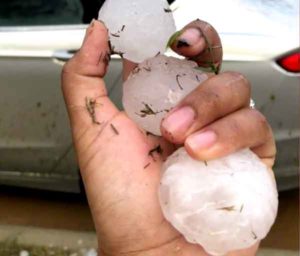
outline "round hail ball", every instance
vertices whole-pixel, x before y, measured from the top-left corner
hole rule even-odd
[[[194,61],[181,60],[176,58],[159,55],[149,59],[138,65],[125,82],[123,86],[123,105],[128,116],[144,129],[156,135],[161,135],[160,128],[160,124],[163,117],[187,95],[201,84],[208,76],[202,71],[197,69],[197,65]]]
[[[174,19],[167,0],[106,0],[99,12],[98,19],[104,22],[109,31],[110,40],[113,51],[134,62],[139,63],[146,59],[154,56],[159,53],[164,53],[170,36],[175,33],[176,29]]]
[[[184,235],[188,242],[200,244],[210,255],[224,255],[230,251],[248,248],[266,236],[275,220],[278,206],[278,198],[275,180],[271,175],[267,168],[251,150],[245,149],[226,157],[208,162],[196,161],[190,157],[183,147],[168,158],[163,167],[163,174],[159,191],[159,199],[165,218],[179,231]]]

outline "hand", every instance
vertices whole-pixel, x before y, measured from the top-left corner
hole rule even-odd
[[[192,123],[188,128],[180,122],[176,125],[171,115],[162,124],[162,130],[165,138],[159,138],[149,135],[136,126],[124,113],[119,111],[108,98],[103,78],[107,68],[109,51],[107,30],[101,22],[94,21],[88,29],[81,49],[64,67],[62,77],[62,86],[66,104],[70,119],[74,143],[85,187],[99,240],[99,254],[104,255],[152,255],[159,256],[178,255],[182,256],[207,255],[200,246],[187,243],[183,237],[163,218],[158,201],[157,194],[160,178],[160,169],[163,159],[173,152],[175,148],[173,143],[184,143],[190,153],[197,158],[212,158],[232,152],[242,147],[251,147],[266,163],[271,168],[274,160],[275,150],[274,143],[270,129],[262,115],[256,111],[248,108],[250,93],[249,85],[243,77],[235,73],[227,73],[212,77],[183,101],[179,106],[189,106],[195,116]],[[203,142],[192,139],[201,131],[211,131],[210,138],[215,138],[203,147],[198,148]],[[186,56],[199,55],[207,46],[198,51],[196,46],[189,49],[176,49]],[[248,250],[234,252],[228,255],[254,255],[258,246],[254,246]],[[207,32],[208,38],[212,39],[218,35],[213,30],[211,34]],[[163,150],[162,154],[154,150],[159,144]],[[254,133],[256,138],[249,139]],[[207,26],[208,31],[213,28]],[[206,28],[202,31],[206,34]]]

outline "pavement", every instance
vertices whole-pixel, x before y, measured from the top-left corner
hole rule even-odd
[[[21,245],[28,246],[33,245],[39,247],[59,247],[67,249],[79,249],[84,248],[89,249],[93,249],[97,248],[97,242],[96,235],[94,231],[86,232],[88,231],[73,231],[67,230],[49,229],[26,226],[0,225],[0,241],[4,241],[8,242],[12,241],[16,242]]]
[[[76,256],[96,256],[97,246],[97,242],[95,232],[73,231],[50,229],[16,226],[10,226],[0,225],[0,241],[14,241],[14,247],[18,246],[19,254],[21,256],[28,256],[34,254],[38,249],[44,253],[47,252],[46,255],[61,256],[61,255]],[[259,251],[258,256],[295,256],[299,255],[297,251],[287,250],[266,249],[264,248]],[[3,254],[3,247],[0,242],[0,256],[11,256],[8,251],[7,254]],[[59,247],[61,251],[57,252]],[[34,248],[32,246],[34,241]]]
[[[94,253],[97,246],[93,223],[85,196],[30,190],[26,190],[11,188],[0,188],[0,256],[11,256],[14,254],[1,254],[1,242],[10,241],[16,241],[22,245],[30,245],[48,247],[56,247]],[[280,203],[278,217],[269,235],[262,243],[263,250],[260,251],[260,256],[299,255],[299,190],[284,192],[280,194]],[[86,255],[75,252],[74,256]],[[71,254],[54,254],[57,255],[73,255]]]

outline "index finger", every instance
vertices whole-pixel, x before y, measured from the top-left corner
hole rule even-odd
[[[197,19],[186,26],[181,30],[178,37],[172,42],[171,47],[175,52],[190,59],[195,61],[201,67],[208,68],[212,72],[218,74],[221,67],[223,54],[221,40],[217,32],[213,26],[206,22],[199,19]]]

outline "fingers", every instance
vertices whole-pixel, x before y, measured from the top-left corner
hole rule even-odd
[[[175,109],[171,111],[163,121],[161,125],[161,130],[164,137],[171,142],[178,144],[184,144],[190,155],[197,159],[208,160],[224,156],[243,148],[250,147],[269,167],[273,166],[276,149],[272,132],[264,116],[256,110],[249,108],[250,96],[250,87],[249,83],[241,74],[232,72],[227,72],[210,78],[184,99]]]
[[[175,109],[170,112],[162,122],[161,129],[163,136],[172,142],[178,144],[183,144],[187,137],[198,130],[199,130],[218,119],[242,108],[249,106],[250,96],[250,86],[247,80],[243,76],[238,73],[228,72],[210,78],[204,82],[195,90],[186,97]]]
[[[261,158],[266,160],[270,159],[273,160],[276,153],[276,149],[271,129],[263,115],[256,110],[248,108],[244,108],[216,121],[200,130],[187,137],[185,144],[187,151],[195,158],[208,160],[221,157],[237,151],[244,148],[253,148],[255,153]],[[272,166],[273,162],[268,162],[268,166]]]
[[[171,46],[172,49],[179,54],[197,62],[199,66],[211,68],[216,74],[220,69],[222,61],[223,52],[220,38],[216,30],[208,23],[204,21],[198,19],[189,24],[182,29],[182,33],[177,39]]]

